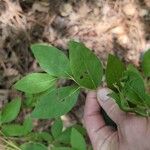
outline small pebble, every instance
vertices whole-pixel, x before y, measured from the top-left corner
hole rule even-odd
[[[61,11],[60,14],[61,12],[61,16],[65,17],[69,15],[72,11],[72,7],[71,4],[67,4],[63,5],[63,6],[60,11]]]
[[[123,8],[124,13],[129,16],[134,16],[136,13],[136,9],[134,5],[132,4],[126,4]]]

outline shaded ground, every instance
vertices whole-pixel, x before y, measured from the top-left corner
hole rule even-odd
[[[150,47],[150,0],[107,0],[109,1],[101,0],[56,0],[43,1],[33,0],[0,0],[0,102],[1,106],[9,100],[17,95],[16,91],[11,89],[12,84],[22,76],[30,72],[39,71],[39,67],[33,58],[30,49],[30,44],[37,42],[47,42],[67,52],[67,42],[71,39],[79,40],[83,42],[96,53],[98,57],[102,59],[105,65],[108,53],[115,53],[126,62],[131,62],[138,66],[141,53]],[[74,108],[69,117],[70,120],[79,121],[79,123],[82,119],[83,106],[85,97],[84,93],[82,93],[79,104]]]

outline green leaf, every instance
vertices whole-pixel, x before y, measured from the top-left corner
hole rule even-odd
[[[2,123],[2,112],[0,110],[0,127]]]
[[[118,104],[121,109],[122,109],[120,97],[119,97],[118,93],[112,92],[109,94],[107,95],[114,99],[117,104]]]
[[[51,87],[55,83],[56,79],[50,75],[45,73],[33,73],[31,74],[30,74],[24,77],[15,84],[14,86],[16,89],[29,94],[30,92],[30,94],[34,94],[39,93],[45,91]]]
[[[53,147],[52,150],[74,150],[72,148],[68,147]]]
[[[109,55],[108,58],[106,70],[106,79],[107,85],[110,89],[115,90],[116,90],[116,89],[114,85],[116,85],[120,87],[119,81],[121,78],[123,74],[123,73],[125,70],[126,69],[124,64],[115,56],[111,55]]]
[[[148,107],[150,107],[150,95],[146,93],[145,94],[145,101]]]
[[[25,93],[25,98],[24,103],[26,107],[33,107],[36,100],[35,98],[36,96],[32,94]]]
[[[32,111],[32,115],[34,118],[47,119],[59,117],[65,114],[70,111],[75,104],[76,104],[79,92],[79,88],[75,86],[70,86],[68,87],[64,87],[56,89],[45,95],[43,95],[37,104],[33,112]]]
[[[125,77],[124,81],[124,85],[122,91],[124,94],[124,96],[129,98],[129,100],[130,100],[134,103],[136,103],[137,100],[139,102],[144,100],[145,96],[145,87],[144,82],[142,78],[139,73],[136,72],[131,70],[129,70],[125,72],[124,79]]]
[[[23,128],[24,132],[25,135],[31,132],[33,128],[33,126],[32,119],[29,115],[25,120],[23,124]]]
[[[127,112],[132,110],[130,109],[127,101],[124,97],[123,93],[117,93],[113,92],[108,95],[112,98],[113,98],[120,108],[122,110],[126,112],[127,110]]]
[[[127,70],[134,72],[138,75],[140,75],[138,76],[142,78],[141,74],[140,73],[137,69],[136,67],[135,69],[135,66],[131,64],[130,63],[127,67]]]
[[[55,140],[59,135],[61,135],[63,127],[63,124],[61,119],[59,117],[58,120],[57,118],[52,126],[51,131],[51,132]]]
[[[55,90],[57,85],[55,83],[54,85],[49,88],[49,89],[45,91],[40,93],[34,94],[25,93],[25,100],[23,101],[26,107],[35,107],[37,102],[39,101],[40,97],[41,97],[46,94],[54,90],[54,88]]]
[[[6,136],[16,136],[20,137],[24,135],[24,133],[22,125],[16,124],[10,124],[6,125],[3,125],[2,127],[2,131],[5,135]]]
[[[45,132],[33,132],[29,134],[28,134],[26,138],[26,139],[30,141],[43,142],[44,141],[50,143],[52,142],[52,137],[49,133]]]
[[[66,74],[70,74],[70,67],[68,58],[59,50],[56,48],[55,47],[44,44],[33,44],[31,47],[33,53],[38,62],[43,70],[51,75],[59,77],[64,77],[69,76]]]
[[[146,77],[150,77],[150,49],[144,54],[142,62],[142,66],[144,73]]]
[[[133,112],[133,109],[129,107],[129,105],[123,94],[124,93],[119,93],[119,95],[121,102],[120,100],[121,104],[120,103],[121,107],[120,107],[123,111],[128,112]]]
[[[69,50],[70,64],[73,75],[73,76],[75,80],[80,86],[90,89],[95,89],[100,85],[102,78],[103,74],[103,70],[101,62],[87,47],[86,48],[84,44],[73,41],[72,40],[69,44]]]
[[[135,108],[134,107],[134,111],[139,115],[145,117],[149,117],[150,116],[149,109],[149,107],[147,112],[147,108],[142,107],[138,106]]]
[[[7,123],[13,121],[18,116],[21,106],[21,100],[20,99],[16,99],[14,100],[13,100],[5,105],[3,109],[2,108],[1,121],[3,123]]]
[[[32,119],[29,117],[27,117],[24,122],[23,125],[17,124],[7,124],[2,126],[2,132],[7,136],[17,136],[19,137],[27,135],[28,133],[32,131],[33,127],[32,123]]]
[[[62,135],[60,135],[54,140],[60,143],[61,144],[69,145],[71,141],[71,134],[72,128],[75,128],[80,134],[85,135],[86,135],[86,131],[85,128],[84,128],[80,125],[76,124],[68,128],[64,131],[60,134]]]
[[[79,132],[83,135],[85,136],[87,132],[86,133],[86,129],[81,126],[82,125],[76,124],[71,127],[76,128],[74,129],[78,130],[78,132]]]
[[[70,144],[71,134],[72,128],[74,128],[78,130],[82,135],[86,135],[86,130],[82,127],[80,125],[76,124],[77,125],[73,125],[73,126],[68,128],[64,131],[60,134],[62,135],[60,135],[54,140],[62,144],[64,144],[67,145],[65,144],[69,145]]]
[[[72,130],[71,126],[70,128],[68,128],[64,131],[63,131],[61,135],[56,138],[55,141],[58,141],[59,143],[66,144],[70,144],[71,128]]]
[[[71,145],[74,149],[79,150],[86,150],[86,144],[84,138],[80,133],[81,132],[79,132],[75,129],[73,127],[71,134]]]
[[[26,143],[22,145],[21,146],[21,150],[48,150],[48,149],[45,145],[37,143]]]

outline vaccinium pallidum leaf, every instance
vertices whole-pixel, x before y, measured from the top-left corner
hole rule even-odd
[[[125,71],[126,67],[125,66],[117,57],[110,54],[108,57],[107,65],[106,70],[106,79],[107,85],[110,89],[115,90],[116,90],[115,86],[113,85],[116,85],[120,87],[120,83],[119,79],[120,80],[122,76],[124,71]]]
[[[15,136],[19,137],[24,136],[31,132],[33,128],[32,121],[33,120],[29,117],[27,117],[24,122],[23,125],[17,124],[8,124],[2,125],[2,132],[7,136]]]
[[[79,150],[86,150],[86,143],[83,136],[82,135],[77,129],[73,128],[72,127],[71,138],[71,144],[72,148]]]
[[[68,144],[66,145],[70,144],[71,132],[72,128],[70,127],[68,128],[62,132],[62,134],[58,136],[55,140],[55,141],[59,141],[57,142],[64,144]]]
[[[19,99],[15,99],[5,105],[2,110],[1,115],[1,123],[7,123],[13,121],[18,116],[21,106],[21,100]]]
[[[26,137],[26,140],[30,141],[43,142],[43,141],[46,142],[51,143],[52,141],[53,140],[51,135],[47,132],[33,132],[29,133]]]
[[[24,135],[23,129],[22,125],[18,124],[5,124],[7,125],[3,125],[1,131],[2,129],[2,131],[5,135],[6,136],[14,136],[19,137]]]
[[[24,120],[23,126],[23,130],[25,135],[31,132],[33,128],[32,118],[29,116],[25,118],[27,119]]]
[[[48,150],[48,149],[45,145],[38,143],[26,143],[22,145],[21,146],[21,150]]]
[[[122,92],[125,94],[123,95],[134,102],[132,103],[136,103],[137,100],[140,104],[140,100],[142,102],[144,100],[145,94],[145,87],[144,82],[142,78],[139,73],[136,72],[131,70],[127,70],[125,73],[124,78],[125,78],[124,80],[124,84]]]
[[[52,86],[53,86],[56,80],[55,78],[48,74],[44,73],[34,73],[30,74],[24,77],[15,84],[14,86],[16,89],[26,93],[34,94],[42,92],[48,89]]]
[[[56,48],[55,47],[44,44],[33,44],[31,47],[33,53],[38,62],[43,70],[51,75],[59,77],[64,77],[68,76],[69,73],[70,75],[70,68],[69,61],[65,54]]]
[[[75,86],[67,86],[69,87],[65,87],[59,88],[54,90],[49,93],[42,96],[41,97],[34,110],[32,113],[32,116],[36,118],[45,119],[53,118],[58,117],[65,114],[70,111],[75,104],[76,104],[79,92],[79,87]]]
[[[143,70],[146,77],[150,77],[150,49],[146,52],[145,53],[143,57],[142,64],[142,66]]]
[[[53,147],[52,150],[75,150],[69,147]]]
[[[51,128],[51,132],[54,138],[54,139],[58,137],[60,135],[61,135],[63,127],[63,124],[61,119],[59,117],[58,120],[57,118]]]
[[[69,44],[69,52],[70,64],[73,75],[73,76],[75,80],[80,86],[90,89],[95,89],[100,85],[102,78],[103,74],[103,70],[101,62],[87,47],[86,48],[84,44],[73,41],[72,40]]]

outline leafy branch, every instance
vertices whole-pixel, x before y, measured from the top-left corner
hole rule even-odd
[[[76,105],[80,91],[80,89],[96,90],[101,85],[103,76],[107,85],[112,91],[109,96],[113,98],[121,109],[126,112],[131,112],[144,117],[150,117],[150,96],[148,92],[150,81],[149,83],[150,73],[150,49],[144,54],[141,65],[143,73],[140,73],[133,65],[126,65],[117,57],[109,54],[106,68],[104,68],[99,58],[95,55],[82,43],[70,41],[68,46],[69,48],[69,58],[62,52],[55,47],[44,44],[32,44],[31,49],[37,61],[43,70],[42,72],[29,74],[22,78],[21,80],[17,81],[13,87],[25,94],[26,100],[21,100],[18,98],[14,99],[4,106],[0,113],[0,128],[3,138],[1,140],[11,147],[17,150],[47,150],[49,146],[53,150],[86,150],[87,146],[84,139],[85,131],[81,126],[73,126],[64,130],[62,121],[60,117],[68,113]],[[33,119],[55,119],[50,132],[34,132]],[[30,107],[32,110],[31,115],[27,116],[22,124],[18,124],[14,123],[20,111],[25,106],[21,103],[27,103],[26,107]],[[25,143],[18,147],[6,137],[12,137],[16,138],[23,137]],[[58,87],[58,83],[60,79],[68,80],[72,80],[72,84],[69,86]],[[17,143],[15,139],[13,140]]]

